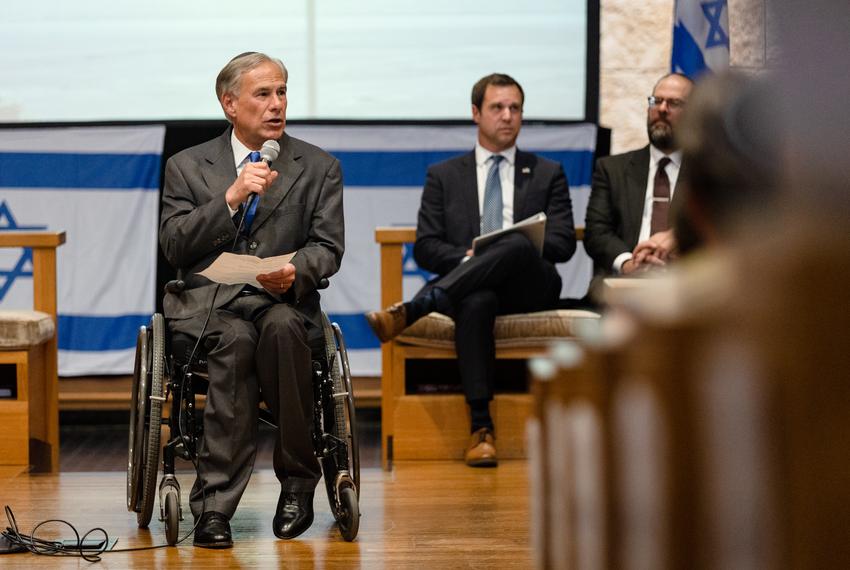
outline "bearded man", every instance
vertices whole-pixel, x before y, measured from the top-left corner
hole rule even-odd
[[[602,277],[614,275],[629,275],[653,266],[663,265],[675,246],[669,220],[670,204],[676,194],[677,185],[683,165],[680,151],[676,141],[676,129],[693,85],[689,78],[680,74],[672,73],[660,78],[648,99],[647,128],[650,144],[640,149],[599,159],[596,164],[586,216],[584,242],[584,247],[594,262],[594,281],[591,285],[591,292],[597,289]]]

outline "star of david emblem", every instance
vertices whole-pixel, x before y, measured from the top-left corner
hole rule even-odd
[[[31,248],[23,248],[21,255],[11,269],[0,268],[0,279],[2,279],[2,284],[0,284],[0,303],[4,298],[13,285],[16,279],[21,278],[32,278],[33,272],[33,261]],[[48,226],[38,225],[19,225],[16,220],[12,212],[4,200],[0,204],[0,230],[34,231],[45,230]]]
[[[434,276],[431,273],[418,267],[413,257],[413,245],[408,243],[403,244],[402,274],[405,276],[419,276],[427,282]]]
[[[716,0],[714,1],[701,3],[701,7],[705,16],[709,23],[709,30],[705,48],[709,48],[721,46],[729,47],[729,36],[724,30],[721,21],[721,17],[727,4],[725,0]]]

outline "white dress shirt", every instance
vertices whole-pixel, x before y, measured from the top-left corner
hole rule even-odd
[[[649,167],[640,232],[639,231],[638,243],[650,238],[653,199],[654,195],[654,180],[658,167],[658,162],[666,156],[671,160],[665,168],[670,184],[670,200],[672,200],[681,166],[682,152],[678,150],[668,155],[650,144],[650,156]],[[616,257],[613,264],[613,271],[620,275],[623,263],[632,258],[632,252],[625,252]]]

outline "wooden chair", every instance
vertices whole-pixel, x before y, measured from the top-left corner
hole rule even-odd
[[[382,465],[390,469],[392,460],[461,459],[469,436],[469,413],[462,394],[426,395],[406,393],[406,364],[412,359],[455,359],[453,322],[445,316],[432,313],[409,328],[394,340],[382,345]],[[561,310],[498,317],[496,325],[496,359],[526,359],[543,354],[551,341],[571,336],[575,321],[598,318],[598,314],[577,310]],[[525,424],[531,412],[532,398],[529,393],[509,394],[497,393],[491,406],[497,437],[497,447],[500,458],[525,458]],[[411,227],[376,228],[375,239],[380,244],[381,272],[381,306],[385,307],[402,300],[402,273],[403,245],[415,241],[415,228]]]
[[[33,311],[0,311],[0,378],[9,397],[0,398],[0,465],[12,465],[27,468],[31,465],[38,471],[59,471],[58,383],[57,350],[56,248],[65,242],[65,232],[0,232],[0,247],[33,248]]]

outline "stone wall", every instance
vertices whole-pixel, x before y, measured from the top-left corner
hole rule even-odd
[[[674,7],[674,0],[600,0],[600,124],[612,129],[612,154],[640,147],[646,144],[646,99],[657,79],[669,71]],[[730,67],[750,73],[757,73],[775,63],[777,56],[775,27],[771,19],[770,0],[728,0],[730,31]]]

